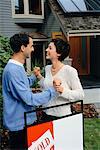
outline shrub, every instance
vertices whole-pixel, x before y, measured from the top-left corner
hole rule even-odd
[[[2,105],[3,107],[2,102],[2,73],[5,66],[7,62],[10,57],[12,52],[9,42],[9,38],[2,36],[0,36],[0,120],[2,120]]]

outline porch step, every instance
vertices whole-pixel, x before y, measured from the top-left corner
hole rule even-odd
[[[100,88],[100,83],[97,85],[98,84],[94,85],[82,85],[83,89],[89,89]]]
[[[89,89],[100,88],[100,78],[99,78],[92,76],[88,75],[90,76],[80,76],[80,80],[84,89]]]
[[[97,111],[99,115],[98,116],[100,119],[100,103],[95,103],[96,111]]]
[[[83,100],[84,105],[85,104],[96,103],[100,103],[100,88],[93,88],[91,89],[84,89],[85,96]]]

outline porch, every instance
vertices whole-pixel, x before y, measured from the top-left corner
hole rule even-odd
[[[79,77],[81,82],[84,89],[91,89],[96,88],[100,88],[100,78],[94,77],[96,76],[86,75],[82,75],[80,76]]]
[[[79,76],[81,82],[84,90],[85,96],[83,100],[84,104],[95,103],[98,108],[100,108],[100,78],[99,78],[92,76]]]

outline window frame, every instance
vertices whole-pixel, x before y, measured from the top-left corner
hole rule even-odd
[[[44,19],[44,0],[41,0],[41,1],[42,15],[30,14],[29,13],[29,6],[28,8],[29,5],[27,0],[23,0],[24,2],[24,14],[15,14],[15,0],[11,0],[12,8],[12,18],[33,18],[40,19]]]

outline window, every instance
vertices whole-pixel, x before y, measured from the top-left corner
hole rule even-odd
[[[40,15],[42,14],[41,4],[41,0],[29,0],[29,14],[33,14]],[[33,8],[33,6],[34,6],[34,7]]]
[[[69,13],[72,12],[70,13],[75,12],[100,12],[100,0],[57,0],[59,4],[62,8],[65,13]]]
[[[86,3],[87,10],[95,11],[97,11],[95,10],[100,11],[100,0],[85,0],[85,5]]]
[[[23,0],[15,0],[15,14],[24,14],[24,5]]]
[[[13,18],[39,18],[43,19],[44,17],[44,0],[12,0],[12,12]]]

